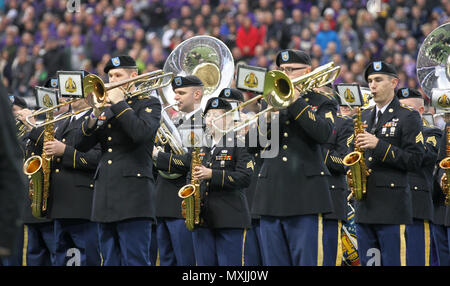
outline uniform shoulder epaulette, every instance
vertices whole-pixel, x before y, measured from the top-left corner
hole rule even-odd
[[[142,100],[143,99],[147,99],[151,97],[148,95],[139,95],[137,98],[137,99]]]
[[[319,92],[315,92],[318,94],[323,96],[329,100],[333,101],[337,101],[336,100],[332,95],[325,92],[317,91]]]
[[[411,111],[415,110],[406,105],[402,103],[400,103],[400,106],[410,111]]]

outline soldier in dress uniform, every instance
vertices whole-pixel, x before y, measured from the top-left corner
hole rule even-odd
[[[99,223],[99,245],[104,265],[121,265],[126,266],[141,265],[151,265],[149,250],[151,243],[152,225],[155,219],[154,206],[154,199],[155,185],[153,174],[152,153],[156,132],[160,125],[161,109],[160,101],[156,98],[146,94],[125,98],[122,88],[115,88],[107,91],[107,104],[103,111],[95,108],[87,120],[82,123],[78,141],[74,147],[81,152],[86,152],[100,143],[102,153],[99,164],[94,176],[94,195],[91,220]],[[110,82],[115,82],[132,79],[137,76],[138,72],[134,59],[125,55],[111,58],[105,66],[104,71],[108,76]]]
[[[244,245],[247,229],[251,224],[251,218],[244,189],[249,186],[253,169],[253,160],[245,147],[236,147],[238,138],[233,134],[224,135],[211,125],[213,120],[232,108],[230,104],[222,98],[214,97],[209,99],[205,107],[204,116],[207,130],[211,136],[211,146],[203,148],[204,155],[201,166],[196,166],[188,176],[201,181],[200,187],[202,202],[200,215],[203,221],[202,225],[194,230],[193,234],[194,248],[197,260],[197,265],[206,266],[241,266],[244,262]],[[233,116],[226,116],[216,121],[216,125],[220,128],[228,128],[233,126]]]
[[[366,165],[371,173],[367,178],[367,193],[364,199],[356,202],[356,223],[358,250],[362,265],[406,265],[406,245],[405,226],[412,223],[412,203],[410,189],[408,183],[408,172],[418,170],[421,166],[424,153],[424,139],[422,131],[422,122],[418,112],[400,103],[395,94],[395,89],[398,82],[398,77],[394,67],[384,62],[377,61],[369,64],[365,69],[364,76],[374,97],[375,106],[362,111],[362,121],[367,127],[364,133],[358,134],[354,145],[365,150]]]
[[[25,204],[22,211],[23,226],[22,243],[22,255],[20,261],[22,266],[50,266],[56,264],[56,248],[54,236],[54,223],[52,219],[46,218],[37,218],[32,215],[31,205],[31,201],[28,194],[29,188],[27,183]],[[32,129],[24,136],[28,138],[26,144],[25,160],[29,157],[35,155],[41,155],[43,150],[44,130],[42,127]],[[58,89],[58,82],[57,78],[52,76],[48,79],[43,87]],[[31,110],[26,110],[21,116],[24,121],[25,116],[31,114]],[[61,113],[67,111],[68,107],[64,107],[57,111],[52,113]],[[33,122],[35,118],[29,118]]]
[[[448,114],[445,113],[446,123],[439,147],[437,163],[434,178],[433,200],[435,209],[435,214],[433,224],[433,234],[439,262],[439,266],[450,266],[450,208],[446,200],[446,190],[448,189],[443,182],[448,179],[444,169],[440,168],[439,164],[444,158],[448,157],[447,151],[447,146],[450,136],[448,131],[450,127],[448,121]],[[448,194],[447,199],[448,201]]]
[[[422,119],[423,125],[422,131],[425,145],[425,154],[420,169],[408,173],[408,180],[412,196],[413,220],[413,224],[406,225],[407,261],[407,266],[430,266],[432,234],[432,228],[430,223],[433,219],[433,203],[432,199],[433,173],[438,154],[440,139],[443,133],[440,129],[427,125]],[[396,95],[402,104],[408,106],[417,111],[422,116],[424,109],[424,100],[421,94],[417,90],[408,88],[397,89]]]
[[[259,222],[259,215],[251,214],[252,218],[252,226],[247,230],[244,248],[244,266],[258,266],[263,265],[262,253],[260,245]],[[256,189],[257,175],[262,162],[256,150],[256,154],[252,154],[254,164],[252,167],[253,171],[250,185],[245,191],[250,211],[252,207],[252,203]],[[219,93],[218,97],[223,98],[232,105],[233,108],[244,102],[244,96],[240,90],[232,88],[225,88]],[[240,110],[235,112],[233,115],[235,123],[239,124],[242,121],[248,116]],[[246,133],[246,127],[238,131],[237,136],[240,142],[249,143],[248,138],[245,138],[248,133]]]
[[[333,133],[326,144],[323,145],[324,161],[331,175],[328,179],[334,211],[324,215],[324,229],[323,233],[324,257],[324,266],[340,266],[343,260],[342,245],[341,237],[342,223],[347,221],[347,206],[348,186],[346,180],[346,173],[347,169],[343,163],[343,158],[351,151],[350,144],[353,139],[353,121],[351,117],[337,113],[335,120],[335,128]],[[333,94],[333,89],[329,86],[320,88],[321,92],[325,92],[328,94]],[[340,106],[341,100],[337,95],[337,100]]]
[[[273,158],[265,158],[259,173],[252,213],[260,215],[260,228],[264,260],[267,265],[323,265],[323,214],[333,212],[333,207],[327,177],[331,175],[324,162],[321,145],[327,142],[334,129],[337,105],[334,97],[314,92],[309,92],[301,96],[296,90],[294,102],[287,108],[268,115],[272,125],[278,117],[279,127],[279,133],[270,133],[271,141],[279,137],[279,154]],[[311,71],[311,59],[305,52],[297,50],[284,50],[277,55],[276,62],[277,66],[291,78],[295,78]],[[264,156],[265,149],[260,152],[260,156]]]
[[[87,152],[81,152],[73,147],[74,142],[83,121],[88,118],[92,110],[86,110],[56,123],[55,139],[44,144],[45,153],[53,157],[52,169],[50,177],[49,218],[54,219],[54,224],[56,251],[56,266],[99,266],[101,261],[98,246],[98,224],[90,221],[94,184],[93,178],[101,153],[99,144]],[[71,104],[72,112],[76,113],[89,106],[83,99]]]
[[[195,259],[192,240],[192,233],[186,228],[181,211],[181,205],[182,199],[178,196],[178,192],[186,183],[186,176],[190,169],[190,152],[182,155],[174,154],[169,146],[164,146],[164,151],[160,151],[155,147],[153,153],[153,157],[155,161],[157,169],[172,174],[179,174],[178,178],[170,179],[163,177],[161,173],[158,174],[156,189],[156,200],[157,232],[159,254],[161,266],[182,266],[195,265]],[[186,134],[193,129],[202,130],[202,117],[201,102],[203,94],[203,84],[197,76],[174,77],[172,84],[172,88],[175,93],[174,99],[179,103],[178,108],[182,115],[175,124],[182,134]]]

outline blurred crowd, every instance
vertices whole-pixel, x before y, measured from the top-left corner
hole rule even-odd
[[[399,87],[419,88],[416,73],[416,60],[421,43],[432,30],[449,21],[450,9],[450,0],[299,0],[257,0],[253,1],[221,0],[6,0],[0,0],[0,70],[3,82],[10,92],[20,96],[31,96],[34,91],[33,87],[43,85],[47,79],[59,70],[86,70],[104,77],[103,68],[110,57],[122,54],[128,54],[136,59],[140,73],[163,68],[166,58],[179,43],[195,35],[210,35],[221,39],[231,50],[236,64],[240,62],[273,69],[276,54],[282,49],[291,48],[304,50],[310,53],[313,60],[313,67],[332,61],[343,68],[336,82],[356,83],[365,84],[362,73],[368,62],[379,59],[393,64],[399,72],[400,80]],[[380,4],[377,9],[368,9],[368,2]]]

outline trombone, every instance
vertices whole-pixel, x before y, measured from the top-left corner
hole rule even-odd
[[[226,112],[212,121],[212,125],[220,132],[225,134],[231,132],[235,132],[247,126],[248,125],[261,115],[276,109],[282,109],[286,108],[293,103],[295,90],[297,90],[302,94],[333,82],[339,74],[340,70],[340,66],[334,66],[334,62],[330,62],[318,67],[311,72],[293,79],[290,79],[283,71],[274,70],[267,72],[265,76],[265,81],[263,94],[257,96],[249,100]],[[220,119],[231,114],[260,99],[261,97],[268,103],[269,107],[266,109],[261,111],[253,116],[246,119],[240,123],[228,129],[221,129],[214,123]]]
[[[125,91],[125,96],[129,98],[140,95],[159,88],[164,87],[170,84],[174,77],[173,73],[165,73],[161,70],[147,73],[112,84],[104,84],[100,77],[91,73],[83,78],[83,98],[78,98],[72,99],[51,107],[38,110],[34,112],[25,119],[32,127],[36,128],[48,125],[72,116],[86,111],[92,108],[103,109],[103,108],[107,101],[107,91],[116,88],[121,87],[128,84],[128,88]],[[69,112],[51,120],[47,120],[39,124],[34,124],[28,119],[51,111],[56,109],[84,99],[89,106],[75,112]],[[132,86],[137,84],[139,84],[135,91],[131,91]],[[162,82],[166,78],[171,78],[166,82]]]
[[[87,103],[93,108],[102,109],[107,101],[107,91],[116,88],[128,85],[127,89],[124,90],[126,98],[134,97],[153,90],[168,86],[172,81],[175,75],[171,72],[166,73],[162,70],[157,70],[152,72],[147,73],[128,79],[113,83],[105,84],[100,77],[91,73],[83,78],[83,89]],[[132,87],[137,85],[139,84],[134,91],[131,91]],[[164,79],[168,77],[170,79],[165,82]]]
[[[31,117],[35,117],[41,115],[59,108],[83,99],[85,98],[75,98],[77,99],[72,99],[59,104],[52,107],[46,108],[42,108],[38,110],[27,116],[26,117],[25,119],[28,124],[34,128],[37,128],[52,124],[56,122],[61,120],[86,111],[91,109],[93,107],[86,107],[82,109],[75,112],[67,112],[58,116],[51,120],[45,120],[44,122],[37,124],[32,123],[30,120]]]

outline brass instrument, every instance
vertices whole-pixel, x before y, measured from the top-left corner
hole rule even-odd
[[[170,54],[167,59],[163,68],[164,72],[171,72],[178,76],[196,75],[201,80],[204,86],[203,95],[201,103],[203,110],[208,100],[212,97],[217,97],[222,89],[230,87],[234,76],[234,60],[231,52],[225,44],[219,39],[209,36],[202,35],[190,38],[179,44]],[[161,89],[168,104],[173,104],[175,95],[171,86],[167,86]]]
[[[249,100],[226,112],[212,121],[212,125],[221,132],[225,134],[230,132],[234,132],[248,125],[261,115],[276,109],[282,109],[286,108],[293,103],[295,90],[297,90],[302,94],[331,83],[336,79],[340,71],[340,66],[334,66],[334,62],[329,62],[329,63],[316,68],[311,72],[293,79],[291,80],[283,71],[274,70],[267,72],[265,78],[265,82],[263,94],[256,96]],[[239,124],[225,130],[218,127],[215,123],[218,120],[226,116],[232,116],[231,114],[260,99],[261,97],[268,103],[269,107],[253,116],[246,119]]]
[[[78,99],[75,99],[69,100],[49,108],[40,109],[27,116],[25,119],[28,124],[34,128],[36,128],[43,127],[48,125],[53,124],[61,120],[72,116],[86,111],[91,109],[93,107],[86,107],[77,111],[67,112],[53,118],[53,116],[50,118],[47,113],[51,113],[53,114],[53,111],[59,108],[77,101],[82,99],[76,98]],[[30,120],[31,117],[35,117],[45,113],[46,115],[46,120],[40,123],[32,123]]]
[[[36,155],[29,158],[24,162],[23,170],[26,175],[31,176],[31,179],[29,189],[29,195],[32,201],[31,207],[32,209],[32,215],[37,218],[44,218],[47,214],[47,205],[49,194],[50,180],[51,164],[52,156],[46,155],[44,148],[41,156]],[[53,123],[44,124],[44,135],[43,146],[47,142],[55,140],[54,139],[55,128]],[[53,122],[53,111],[46,111],[46,121]]]
[[[234,73],[234,63],[232,55],[228,48],[223,42],[216,38],[208,36],[196,36],[182,42],[171,52],[164,65],[163,72],[167,74],[184,75],[196,75],[202,82],[204,87],[201,105],[204,106],[209,98],[218,95],[222,89],[231,85]],[[187,149],[183,143],[180,133],[165,110],[171,107],[177,110],[178,103],[175,99],[175,94],[170,84],[162,87],[159,94],[162,106],[167,105],[162,111],[161,118],[161,124],[157,132],[154,144],[169,145],[174,154],[182,155],[186,153]],[[180,177],[182,174],[170,173],[164,171],[158,170],[159,174],[166,179],[174,179]],[[161,146],[156,147],[161,150]]]
[[[90,106],[101,110],[107,102],[107,91],[116,88],[121,88],[126,85],[128,86],[125,90],[125,96],[128,98],[134,97],[150,91],[158,89],[170,85],[174,76],[173,73],[166,73],[161,70],[157,70],[114,83],[105,84],[100,77],[91,73],[83,78],[83,93],[88,104]],[[135,90],[131,89],[136,86]]]
[[[22,137],[27,131],[28,128],[27,127],[21,120],[17,119],[16,120],[16,125],[15,123],[17,132],[16,134],[18,138]]]
[[[442,114],[446,121],[450,114],[450,107],[448,97],[448,92],[450,88],[450,23],[445,23],[435,29],[427,35],[420,48],[417,58],[416,70],[419,83],[426,96],[431,102],[436,109],[436,115]],[[449,185],[448,180],[450,173],[450,130],[447,126],[445,131],[446,141],[446,157],[440,161],[439,165],[445,172],[444,180],[442,182],[442,190],[445,195],[445,204],[449,205]]]
[[[178,192],[178,196],[183,199],[181,206],[182,215],[185,219],[185,225],[189,231],[193,231],[195,227],[201,225],[202,221],[200,217],[201,200],[200,191],[200,180],[195,179],[191,178],[191,183],[182,187]],[[193,172],[196,167],[202,165],[202,159],[200,155],[200,147],[193,147],[191,167],[191,172]],[[191,131],[191,140],[192,146],[194,146],[194,139],[195,135],[193,131]]]
[[[366,186],[367,184],[367,176],[371,175],[367,168],[364,156],[364,150],[360,148],[355,145],[354,151],[346,155],[343,160],[343,164],[350,167],[347,173],[347,180],[350,188],[352,192],[348,199],[352,196],[357,200],[362,200],[365,196],[367,192]],[[355,142],[358,134],[364,133],[364,128],[362,127],[361,116],[361,108],[356,106],[356,117],[354,120],[354,138]]]
[[[442,160],[440,161],[439,166],[441,168],[445,171],[445,176],[443,180],[442,189],[443,192],[445,196],[445,205],[449,205],[450,186],[448,182],[448,178],[450,177],[450,126],[447,126],[445,131],[446,141],[446,147],[445,145],[446,153],[446,157]]]
[[[177,129],[169,117],[169,116],[165,110],[173,106],[178,104],[177,102],[167,106],[162,110],[160,125],[157,131],[155,139],[155,145],[158,144],[164,145],[168,144],[173,152],[174,154],[181,155],[185,154],[188,150],[182,146],[182,142],[181,137]],[[182,174],[175,173],[171,173],[160,170],[158,170],[159,174],[163,177],[167,179],[175,179],[179,178]],[[162,151],[161,145],[156,147],[161,151]]]

